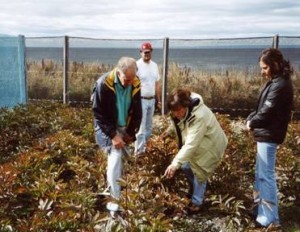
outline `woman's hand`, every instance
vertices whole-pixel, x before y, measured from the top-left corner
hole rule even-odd
[[[250,125],[250,121],[247,121],[246,124],[246,129],[250,131],[251,129]]]
[[[171,164],[172,165],[169,165],[165,171],[163,178],[164,177],[165,177],[169,179],[173,177],[177,169],[176,166],[175,166]]]

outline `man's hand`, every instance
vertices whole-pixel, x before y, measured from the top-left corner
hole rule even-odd
[[[173,177],[176,171],[176,166],[175,166],[171,164],[172,165],[169,165],[165,171],[164,175],[162,176],[167,178],[169,179]]]
[[[125,143],[122,138],[119,134],[116,134],[112,140],[112,145],[117,149],[122,149],[125,145]]]
[[[133,142],[134,141],[133,137],[132,137],[126,133],[123,135],[123,141],[127,144],[129,144]]]

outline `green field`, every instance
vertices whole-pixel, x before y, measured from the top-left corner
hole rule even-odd
[[[126,173],[120,183],[123,187],[121,204],[124,209],[122,221],[111,221],[105,209],[105,198],[98,194],[106,188],[106,155],[100,152],[94,141],[94,136],[91,107],[75,107],[47,101],[42,101],[11,109],[0,109],[0,176],[1,180],[0,191],[0,231],[124,231],[252,231],[253,221],[247,214],[252,202],[252,186],[254,179],[254,166],[256,147],[251,135],[242,130],[243,119],[230,120],[228,116],[216,114],[229,139],[229,144],[221,164],[209,181],[204,210],[201,214],[191,217],[181,215],[182,209],[188,200],[185,196],[187,185],[183,174],[178,171],[176,180],[167,180],[160,178],[177,150],[176,142],[172,138],[162,141],[157,138],[168,125],[168,119],[159,115],[155,115],[155,125],[152,138],[149,144],[146,157],[141,160],[129,159],[125,166]],[[291,124],[284,144],[279,146],[277,158],[277,174],[279,193],[281,223],[283,231],[299,231],[300,197],[300,171],[299,166],[300,150],[299,143],[300,129],[298,124]]]

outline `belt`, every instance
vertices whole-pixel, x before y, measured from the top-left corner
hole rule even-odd
[[[150,100],[155,98],[155,96],[151,96],[147,97],[145,96],[141,96],[142,99]]]

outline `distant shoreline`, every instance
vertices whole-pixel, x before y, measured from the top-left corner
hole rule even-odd
[[[201,68],[218,69],[232,69],[232,68],[244,70],[245,69],[258,67],[257,60],[262,48],[226,48],[222,47],[216,48],[209,48],[169,48],[169,63],[175,63],[182,67],[189,67],[197,69]],[[70,61],[81,62],[99,62],[103,64],[110,65],[116,64],[119,58],[123,56],[129,56],[139,60],[140,57],[138,49],[132,48],[107,48],[75,47],[70,47],[69,52],[69,57]],[[29,61],[35,60],[50,59],[59,61],[63,60],[63,47],[26,47],[26,59]],[[300,68],[300,48],[281,48],[286,58],[290,60],[293,66]],[[153,60],[161,66],[163,62],[163,49],[154,49],[153,54]]]

